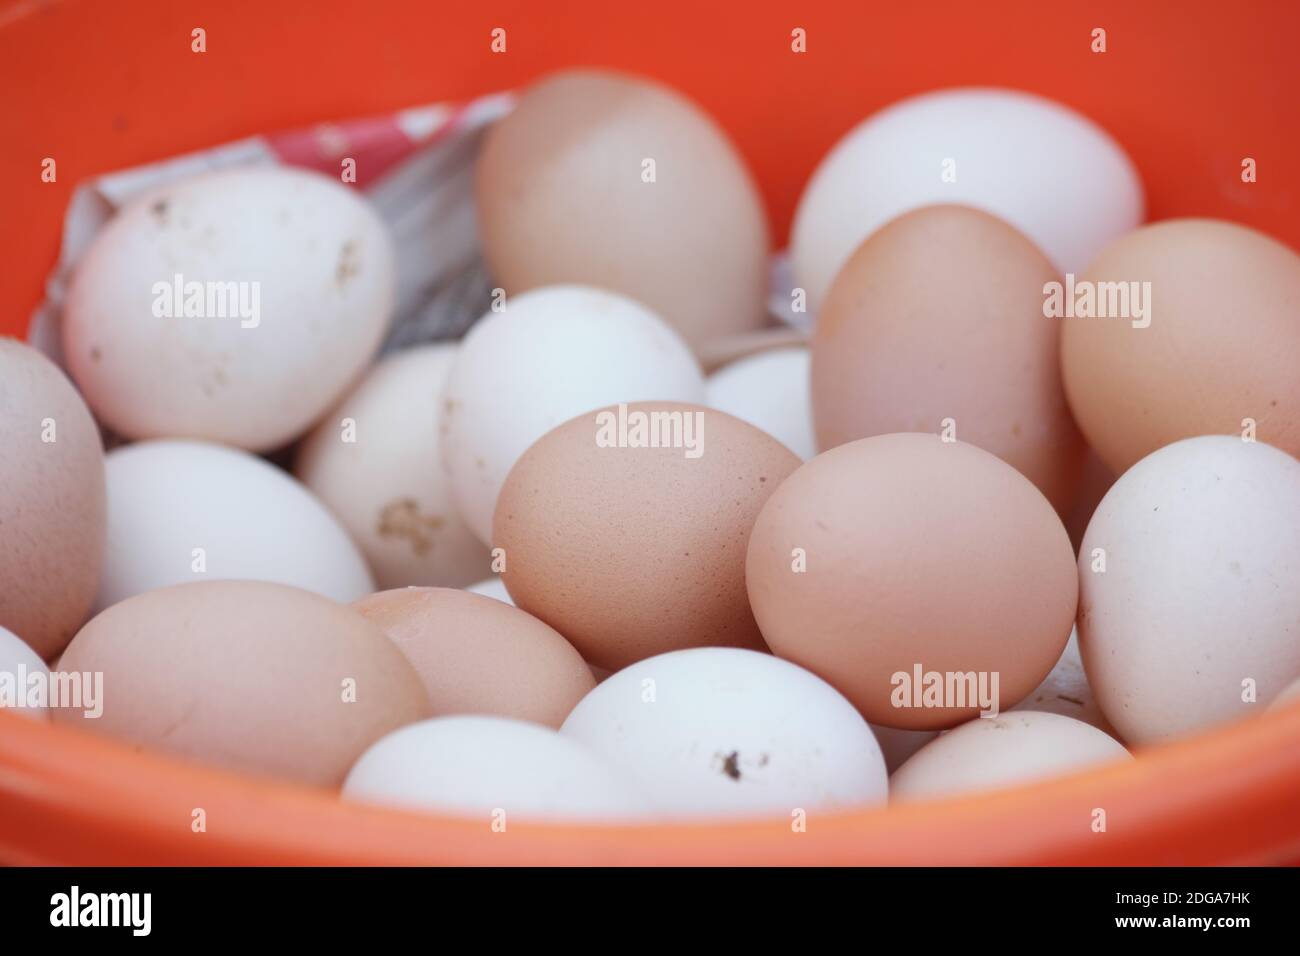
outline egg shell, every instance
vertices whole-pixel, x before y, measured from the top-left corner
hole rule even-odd
[[[100,436],[88,409],[67,377],[38,351],[12,339],[0,338],[0,625],[19,634],[44,660],[54,658],[67,644],[90,612],[104,559],[106,528],[106,502],[104,458]]]
[[[837,273],[858,245],[881,225],[910,210],[939,203],[958,203],[980,208],[1007,221],[1042,249],[1060,272],[1081,272],[1107,242],[1136,227],[1143,219],[1144,195],[1135,167],[1113,138],[1089,119],[1057,102],[1019,91],[988,88],[966,88],[934,91],[899,101],[852,128],[819,164],[799,201],[792,230],[791,253],[796,283],[807,291],[809,307],[816,313]]]
[[[714,372],[706,381],[706,404],[756,426],[781,442],[802,459],[811,458],[816,452],[811,409],[810,382],[811,357],[808,348],[783,348],[767,350],[735,361]]]
[[[108,549],[96,605],[98,610],[153,588],[199,580],[240,579],[271,581],[304,588],[342,602],[351,601],[375,590],[363,558],[333,515],[293,478],[263,460],[241,451],[209,443],[186,441],[152,441],[118,447],[107,456],[108,510]]]
[[[1226,436],[1204,436],[1176,442],[1151,454],[1121,476],[1102,501],[1085,534],[1079,558],[1080,591],[1079,642],[1087,677],[1105,714],[1126,741],[1138,744],[1164,741],[1256,713],[1300,675],[1300,503],[1300,462],[1275,448]],[[1247,680],[1252,681],[1254,700],[1246,699]]]
[[[103,674],[103,713],[93,720],[78,710],[55,709],[54,722],[73,724],[157,750],[248,772],[336,787],[366,747],[394,729],[429,716],[429,705],[416,672],[380,629],[352,610],[309,592],[277,584],[247,581],[211,581],[168,587],[133,597],[97,615],[76,636],[62,659],[62,669]]]
[[[6,628],[0,626],[0,709],[37,720],[49,719],[49,709],[43,702],[29,707],[30,676],[35,674],[48,678],[49,671],[45,664],[32,648]],[[8,692],[2,691],[8,684]],[[10,702],[5,701],[10,696]]]
[[[414,666],[424,685],[434,716],[457,714],[487,714],[521,719],[557,728],[574,706],[595,684],[593,675],[577,651],[557,632],[531,615],[489,597],[458,590],[438,588],[403,588],[374,594],[351,605],[366,618],[381,627]]]
[[[887,785],[885,766],[875,736],[847,700],[817,676],[770,655],[741,649],[709,647],[678,651],[649,658],[610,676],[578,704],[561,729],[561,734],[585,745],[639,782],[667,816],[729,818],[764,814],[782,817],[885,802]]]
[[[364,555],[380,589],[414,585],[463,586],[479,579],[489,568],[488,550],[466,526],[454,504],[439,452],[442,390],[456,352],[455,345],[435,344],[410,348],[388,356],[368,372],[364,380],[319,423],[300,448],[294,466],[295,475],[336,515]]]
[[[768,231],[760,196],[740,156],[711,117],[677,93],[646,79],[609,71],[573,70],[552,75],[526,90],[513,112],[490,129],[476,167],[476,199],[484,253],[492,273],[510,294],[557,283],[580,283],[615,290],[642,301],[665,317],[693,345],[759,327],[765,319]]]
[[[751,604],[765,640],[773,652],[820,675],[847,696],[871,723],[911,730],[950,728],[982,710],[953,699],[940,706],[894,705],[895,675],[967,673],[973,672],[992,691],[992,674],[997,673],[999,709],[1008,709],[1042,682],[1062,653],[1075,615],[1078,585],[1069,538],[1050,504],[1027,479],[994,456],[971,445],[919,434],[895,434],[864,439],[821,453],[785,480],[762,508],[750,539],[745,573]]]
[[[490,542],[493,511],[506,474],[525,450],[551,429],[578,414],[617,402],[652,400],[703,402],[705,392],[702,372],[683,340],[654,313],[624,296],[587,287],[556,286],[509,298],[502,312],[490,312],[473,327],[463,341],[445,386],[441,449],[456,504],[467,524],[484,542]]]
[[[271,165],[210,172],[156,187],[128,203],[99,233],[76,268],[62,320],[63,345],[69,370],[99,418],[127,438],[193,438],[217,441],[257,451],[273,449],[302,434],[341,394],[376,353],[392,313],[395,282],[394,253],[383,223],[359,194],[323,174]],[[191,283],[204,283],[201,316],[185,312]],[[180,275],[181,300],[172,292]]]
[[[504,582],[517,605],[557,628],[593,664],[612,670],[664,651],[704,645],[762,648],[763,643],[749,606],[744,579],[745,550],[755,517],[775,487],[800,464],[796,456],[769,435],[723,412],[685,404],[650,402],[588,412],[549,432],[523,455],[506,480],[496,514],[493,539],[505,552]],[[671,417],[692,427],[699,455],[684,447],[631,447],[632,424],[655,413]],[[615,419],[627,425],[628,445],[602,448],[600,435],[614,438]]]
[[[943,205],[914,210],[884,225],[854,252],[831,286],[812,337],[812,405],[819,449],[827,449],[856,439],[897,432],[939,432],[951,420],[957,438],[996,454],[1034,482],[1060,513],[1068,508],[1078,488],[1086,449],[1066,402],[1059,369],[1059,323],[1043,317],[1044,285],[1057,280],[1053,265],[1021,234],[998,218],[969,207]]]
[[[991,790],[1077,772],[1097,765],[1130,758],[1126,749],[1116,740],[1087,723],[1053,713],[1022,711],[986,718],[975,718],[941,735],[914,754],[890,779],[890,802],[901,803]]]
[[[636,786],[582,746],[548,728],[518,720],[483,716],[448,716],[424,721],[398,730],[374,744],[358,761],[344,783],[343,794],[347,799],[464,815],[504,829],[515,819],[573,819],[594,822],[650,816],[651,808]]]
[[[1300,377],[1295,370],[1300,349],[1300,255],[1279,242],[1243,226],[1209,219],[1172,220],[1147,226],[1111,243],[1079,279],[1079,284],[1122,283],[1147,283],[1149,312],[1139,318],[1131,298],[1129,311],[1134,317],[1062,317],[1062,363],[1065,387],[1074,416],[1094,449],[1115,474],[1121,474],[1143,457],[1176,440],[1206,434],[1248,435],[1294,455],[1300,455]]]

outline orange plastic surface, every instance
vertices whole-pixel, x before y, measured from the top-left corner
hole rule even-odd
[[[55,258],[64,208],[76,183],[87,176],[256,133],[515,87],[548,70],[577,64],[615,66],[656,76],[690,94],[723,123],[748,158],[762,185],[778,241],[784,241],[801,187],[826,149],[860,118],[902,96],[938,87],[979,83],[1024,88],[1055,98],[1098,120],[1125,145],[1143,173],[1151,218],[1193,214],[1233,218],[1300,247],[1300,125],[1296,121],[1300,5],[1285,0],[1227,3],[1162,0],[1103,2],[746,3],[484,2],[72,0],[2,0],[0,18],[0,334],[22,334]],[[1149,752],[1133,764],[1001,794],[936,804],[809,818],[806,832],[795,832],[789,820],[645,828],[510,825],[504,834],[480,824],[343,805],[332,796],[186,765],[102,739],[0,713],[0,861],[59,863],[591,863],[712,864],[993,863],[1271,863],[1300,860],[1300,706]],[[195,26],[207,31],[207,53],[192,53],[189,39]],[[490,52],[490,30],[507,29],[507,53]],[[1107,30],[1107,53],[1090,52],[1092,29]],[[791,30],[807,30],[807,54],[791,52]],[[1258,182],[1241,183],[1241,161],[1257,161]],[[58,182],[41,182],[42,161],[56,159]],[[206,831],[191,828],[197,808],[205,811]],[[1106,832],[1092,829],[1098,808],[1106,813]]]

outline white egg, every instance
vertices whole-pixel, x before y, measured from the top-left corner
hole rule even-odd
[[[154,441],[119,447],[106,456],[108,515],[107,550],[96,607],[97,612],[130,596],[169,585],[203,580],[248,579],[292,585],[347,603],[376,590],[361,554],[333,515],[296,480],[258,457],[237,450],[202,442]]]
[[[560,729],[562,734],[582,743],[642,782],[654,803],[673,816],[790,815],[885,802],[887,791],[886,770],[879,746],[868,725],[845,698],[815,675],[771,655],[748,650],[709,647],[676,651],[643,660],[608,677],[580,701]]]
[[[1010,710],[1017,711],[1036,711],[1054,713],[1084,721],[1112,736],[1118,736],[1102,711],[1088,682],[1081,658],[1076,628],[1072,632],[1060,659],[1042,683]]]
[[[1007,221],[1033,240],[1062,272],[1081,273],[1105,243],[1136,227],[1143,218],[1144,196],[1136,168],[1115,140],[1089,119],[1054,101],[1018,91],[974,88],[937,91],[906,99],[868,118],[846,134],[819,165],[800,200],[793,225],[791,247],[796,283],[807,291],[809,307],[816,311],[842,264],[865,238],[886,222],[909,210],[938,203],[957,203],[980,208]]]
[[[152,189],[123,208],[98,235],[77,268],[62,321],[63,345],[69,370],[99,418],[127,438],[198,438],[261,451],[281,446],[305,431],[347,388],[377,351],[391,316],[395,284],[394,252],[385,226],[361,195],[327,176],[283,167],[257,167],[211,172]]]
[[[441,391],[457,349],[454,345],[436,343],[399,351],[380,361],[342,402],[326,415],[300,448],[294,470],[299,479],[333,511],[365,555],[380,590],[417,585],[460,587],[480,578],[490,567],[487,548],[467,529],[452,501],[448,480],[440,462],[439,427],[442,411]]]
[[[1218,434],[1187,439],[1159,448],[1124,473],[1102,499],[1084,535],[1080,552],[1079,643],[1089,682],[1105,715],[1128,743],[1162,741],[1256,713],[1300,675],[1300,492],[1300,460],[1266,444]]]
[[[1089,724],[1056,714],[1028,711],[1004,713],[996,717],[976,718],[943,733],[918,751],[895,772],[890,781],[890,800],[897,803],[994,789],[1067,774],[1110,761],[1132,758],[1118,741]]]
[[[48,668],[34,650],[12,632],[0,625],[0,709],[38,720],[49,719],[49,710],[39,698],[29,698],[29,692],[32,686],[30,679],[32,675],[38,675],[36,680],[45,681],[48,688]]]
[[[466,590],[495,599],[514,606],[514,602],[508,592],[500,575],[494,575],[489,578],[467,587]]]
[[[657,400],[703,403],[703,375],[694,357],[681,337],[649,309],[621,295],[583,286],[551,286],[510,297],[502,311],[488,313],[466,335],[446,383],[442,455],[451,478],[454,497],[469,527],[483,542],[490,542],[493,511],[506,474],[525,450],[550,429],[586,411],[622,402]]]
[[[644,817],[651,813],[650,805],[631,780],[625,778],[584,747],[544,726],[508,718],[485,716],[452,716],[430,719],[401,728],[373,744],[354,765],[343,785],[343,796],[355,800],[462,814],[507,827],[512,818],[573,818],[589,820]]]
[[[728,413],[761,429],[784,444],[805,461],[816,454],[811,407],[810,374],[811,358],[809,349],[800,347],[767,350],[735,361],[717,370],[706,380],[706,405]]]

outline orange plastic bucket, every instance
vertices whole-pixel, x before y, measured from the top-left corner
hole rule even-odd
[[[0,334],[22,335],[55,258],[63,211],[78,179],[259,132],[519,86],[546,70],[581,64],[616,66],[658,77],[692,95],[732,133],[760,180],[777,238],[784,239],[798,194],[822,153],[858,119],[899,97],[936,87],[972,84],[1015,86],[1051,96],[1095,118],[1126,146],[1144,176],[1151,218],[1196,214],[1242,221],[1300,248],[1300,129],[1293,120],[1300,7],[1290,2],[1110,3],[741,4],[580,2],[465,4],[330,0],[233,0],[202,7],[159,0],[0,0],[0,196]],[[1300,860],[1300,705],[1143,754],[1141,761],[997,795],[815,818],[799,833],[788,821],[633,827],[512,825],[506,834],[469,822],[347,805],[330,795],[193,766],[102,739],[0,713],[0,861],[14,863],[651,863],[655,864],[1044,863],[1276,863]],[[507,53],[490,52],[491,30],[507,30]],[[207,53],[191,53],[191,30],[207,30]],[[1107,53],[1090,52],[1093,28],[1107,30]],[[1257,160],[1258,182],[1240,181],[1245,157]],[[791,52],[791,30],[806,30],[807,53]],[[57,182],[41,182],[44,158],[57,160]],[[1093,830],[1096,808],[1106,812],[1106,831]],[[206,812],[206,831],[191,828],[199,808]]]

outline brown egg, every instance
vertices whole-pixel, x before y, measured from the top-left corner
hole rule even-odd
[[[1059,375],[1059,323],[1043,317],[1044,285],[1057,279],[1053,265],[1026,237],[998,218],[968,207],[945,205],[922,208],[894,219],[861,244],[836,277],[818,319],[812,342],[812,401],[818,445],[822,450],[868,436],[904,431],[942,433],[992,452],[1032,480],[1061,513],[1070,506],[1082,471],[1085,445],[1069,413]]]
[[[0,625],[16,633],[46,661],[59,654],[86,619],[98,587],[106,540],[105,473],[101,437],[88,409],[66,376],[39,352],[15,340],[0,338]]]
[[[765,216],[756,188],[738,153],[711,118],[679,94],[645,79],[609,71],[575,70],[554,74],[528,89],[513,112],[492,127],[478,161],[476,196],[484,252],[493,275],[510,294],[560,282],[591,285],[626,294],[657,311],[695,347],[714,339],[760,327],[765,315],[768,239]]]
[[[1137,230],[1109,245],[1077,283],[1076,302],[1090,291],[1106,316],[1063,317],[1062,360],[1065,386],[1074,415],[1092,447],[1117,476],[1148,454],[1179,439],[1205,434],[1249,434],[1266,443],[1300,457],[1300,266],[1300,256],[1286,246],[1245,227],[1218,221],[1189,219],[1161,222]],[[1128,308],[1118,294],[1128,290]]]
[[[772,652],[816,672],[849,698],[870,722],[909,730],[951,727],[987,708],[976,704],[981,686],[997,709],[1006,710],[1034,689],[1058,661],[1073,626],[1078,590],[1073,551],[1062,523],[1046,499],[1018,472],[975,446],[920,434],[893,434],[856,441],[825,452],[803,465],[767,500],[754,527],[748,550],[747,583],[754,614]],[[927,701],[932,675],[939,675],[945,693]],[[958,697],[956,675],[970,674],[973,681]]]
[[[523,611],[493,598],[454,589],[412,587],[379,592],[351,605],[365,617],[382,628],[413,665],[423,682],[435,716],[458,714],[486,714],[517,718],[558,728],[581,698],[596,685],[591,671],[578,652],[555,630]]]
[[[54,709],[53,719],[132,741],[142,746],[245,771],[336,787],[366,747],[391,731],[430,715],[429,704],[416,672],[382,631],[355,611],[304,590],[267,582],[213,581],[173,586],[134,596],[101,612],[76,635],[60,662],[65,671],[103,673],[103,715],[93,719],[76,709]]]
[[[496,506],[492,540],[506,552],[503,580],[516,604],[555,627],[594,665],[615,670],[655,654],[696,646],[764,647],[744,589],[744,561],[750,529],[765,499],[800,463],[793,453],[762,431],[725,413],[685,403],[635,403],[587,413],[556,427],[531,446],[510,471]],[[644,446],[653,433],[660,447]]]

